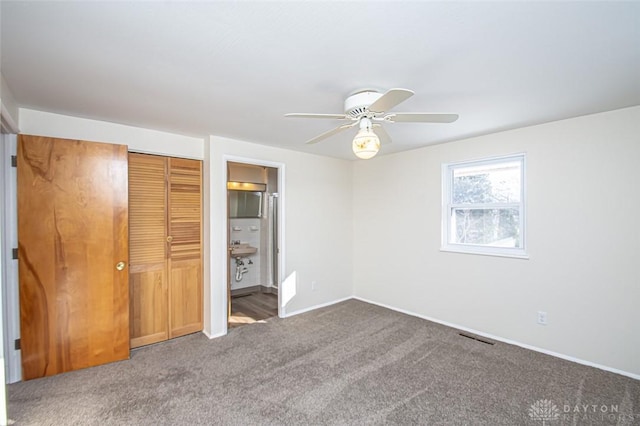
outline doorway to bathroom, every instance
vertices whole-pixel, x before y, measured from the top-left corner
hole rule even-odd
[[[280,169],[275,166],[246,162],[227,161],[227,192],[228,278],[228,328],[231,329],[245,325],[264,321],[279,314],[280,244],[280,216],[281,194]]]

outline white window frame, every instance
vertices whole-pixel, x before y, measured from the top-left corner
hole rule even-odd
[[[526,155],[521,153],[460,162],[442,164],[442,200],[441,251],[517,258],[528,259],[526,248],[526,167]],[[515,203],[474,203],[456,204],[452,203],[453,190],[453,173],[455,169],[473,166],[484,166],[515,161],[521,162],[521,192],[520,201]],[[496,247],[485,245],[456,243],[451,241],[452,231],[452,210],[461,207],[490,208],[519,208],[519,224],[521,247]]]

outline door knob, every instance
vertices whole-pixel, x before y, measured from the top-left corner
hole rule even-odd
[[[173,238],[172,236],[167,236],[166,241],[170,243],[172,242]]]
[[[122,261],[121,261],[116,264],[116,269],[119,271],[121,271],[125,269],[126,265],[126,263]]]

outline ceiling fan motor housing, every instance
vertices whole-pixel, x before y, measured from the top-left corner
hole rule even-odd
[[[381,97],[384,95],[376,91],[367,89],[354,93],[347,98],[344,103],[344,110],[346,115],[355,118],[359,117],[366,112],[368,107]]]

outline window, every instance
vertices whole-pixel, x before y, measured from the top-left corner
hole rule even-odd
[[[526,257],[525,246],[525,198],[524,183],[525,155],[520,155],[492,158],[478,161],[444,164],[442,169],[443,197],[442,250],[469,253],[519,257]]]

